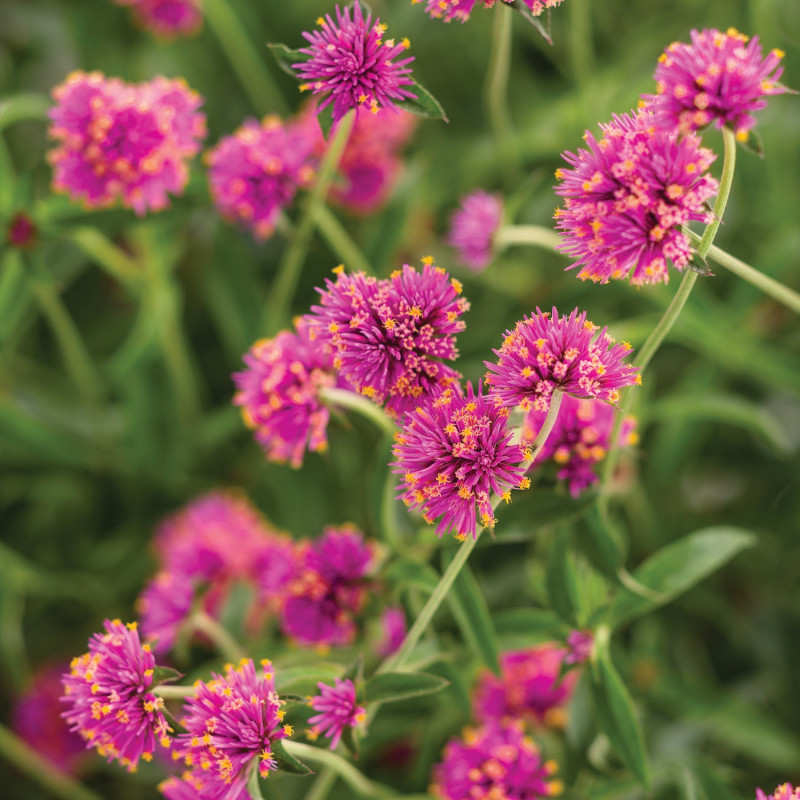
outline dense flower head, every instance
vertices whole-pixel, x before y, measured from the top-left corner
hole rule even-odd
[[[399,494],[408,506],[421,511],[427,523],[439,519],[436,531],[439,536],[451,531],[460,537],[477,535],[477,519],[483,527],[493,528],[495,522],[491,498],[492,492],[510,502],[510,489],[527,488],[531,483],[524,475],[527,466],[525,449],[512,442],[512,432],[507,425],[507,410],[499,407],[490,396],[484,395],[480,384],[476,393],[469,383],[465,395],[449,387],[437,398],[407,415],[403,430],[395,436],[393,471],[402,476]]]
[[[631,283],[637,285],[669,281],[667,261],[682,271],[689,263],[693,254],[690,241],[681,228],[691,221],[709,222],[713,217],[706,204],[718,191],[718,182],[706,172],[716,157],[712,151],[700,146],[700,140],[694,135],[683,136],[656,127],[652,113],[645,110],[630,114],[615,115],[611,123],[600,126],[603,134],[598,141],[588,130],[584,137],[589,148],[561,154],[572,169],[558,169],[555,176],[561,181],[555,192],[565,198],[564,207],[556,210],[555,219],[564,239],[556,248],[576,260],[569,268],[581,267],[578,277],[600,283],[630,277]]]
[[[485,671],[479,681],[474,702],[475,717],[480,721],[522,719],[537,723],[556,723],[563,718],[563,708],[570,698],[577,680],[577,673],[571,670],[559,681],[562,665],[568,653],[565,649],[550,644],[504,653],[500,655],[500,677]]]
[[[765,97],[788,92],[787,88],[777,83],[784,69],[780,65],[784,52],[774,49],[764,58],[758,37],[749,38],[732,28],[725,33],[715,29],[691,30],[691,44],[676,42],[670,45],[660,57],[654,76],[657,83],[656,94],[642,95],[646,105],[654,112],[656,123],[667,130],[677,130],[684,134],[702,129],[713,122],[718,127],[729,126],[742,139],[747,139],[747,132],[757,123],[751,113],[766,107]]]
[[[467,266],[477,271],[484,269],[492,260],[493,238],[500,226],[502,217],[502,198],[498,195],[488,194],[480,189],[462,198],[460,208],[452,215],[447,239],[449,244],[456,249],[459,259]]]
[[[474,8],[480,0],[425,0],[426,4],[425,11],[433,18],[448,22],[455,20],[466,22]],[[563,0],[523,0],[524,4],[530,11],[533,16],[540,16],[545,10],[559,5]],[[490,8],[495,5],[496,0],[482,0],[483,8]],[[415,4],[424,0],[411,0]],[[510,4],[514,0],[502,0]]]
[[[312,731],[315,736],[323,736],[331,739],[330,749],[336,748],[346,727],[354,728],[359,723],[366,719],[366,712],[364,708],[357,705],[356,690],[352,681],[336,678],[334,688],[321,682],[317,684],[321,693],[311,698],[309,705],[318,713],[309,719],[309,723],[313,726]]]
[[[588,400],[565,396],[562,402],[553,429],[535,457],[534,466],[553,460],[558,466],[557,479],[567,483],[571,495],[575,497],[598,480],[595,467],[604,459],[611,446],[611,437],[615,422],[615,409],[603,400]],[[523,441],[533,442],[546,418],[546,412],[532,408],[526,416],[523,431]],[[638,439],[633,418],[623,421],[618,444],[622,446],[635,444]]]
[[[291,734],[291,728],[281,725],[284,714],[275,687],[271,663],[265,659],[257,671],[252,659],[243,659],[237,667],[227,665],[224,675],[213,674],[210,682],[195,682],[196,695],[186,700],[181,723],[187,732],[178,735],[176,746],[190,770],[183,780],[195,787],[202,800],[225,800],[239,796],[245,787],[250,767],[254,764],[262,778],[278,766],[272,755],[273,743]]]
[[[114,0],[115,4],[131,7],[137,23],[158,37],[167,39],[182,35],[189,35],[197,32],[202,24],[202,14],[200,6],[200,0]]]
[[[800,784],[796,788],[787,782],[777,787],[773,793],[768,795],[759,788],[756,791],[756,796],[755,800],[800,800]]]
[[[232,135],[223,137],[216,147],[208,153],[208,174],[210,190],[216,206],[223,216],[250,229],[257,239],[264,240],[271,236],[280,212],[291,204],[298,189],[309,185],[314,173],[310,161],[314,146],[314,140],[305,134],[305,128],[295,123],[284,124],[277,116],[268,116],[261,122],[250,118]]]
[[[181,194],[189,178],[187,161],[197,153],[205,133],[205,116],[197,110],[203,100],[182,81],[158,77],[147,83],[129,84],[114,78],[105,78],[100,72],[74,72],[52,92],[57,104],[49,113],[52,123],[49,133],[59,144],[48,156],[54,167],[53,187],[92,207],[107,206],[118,200],[141,216],[148,209],[158,212],[169,204],[167,194]]]
[[[233,402],[242,409],[242,416],[247,426],[254,430],[255,438],[263,448],[268,459],[279,463],[288,462],[296,468],[302,465],[305,451],[322,452],[327,448],[327,426],[331,412],[320,396],[320,389],[339,386],[347,389],[346,381],[335,374],[333,354],[310,337],[308,324],[303,320],[299,320],[294,331],[282,331],[272,338],[257,341],[243,359],[248,368],[232,375],[237,389]]]
[[[300,88],[324,95],[319,111],[333,103],[333,121],[343,117],[349,110],[365,108],[376,113],[380,108],[396,109],[396,102],[417,96],[405,87],[413,85],[409,64],[415,59],[410,56],[394,60],[411,45],[406,38],[397,44],[393,39],[383,39],[387,28],[376,18],[374,24],[370,13],[365,17],[357,0],[352,7],[336,8],[336,22],[329,14],[316,20],[320,29],[302,35],[311,45],[299,51],[309,57],[307,61],[293,65],[298,71],[298,77],[305,81]]]
[[[135,770],[140,759],[151,760],[157,739],[163,747],[169,747],[171,729],[164,716],[164,700],[150,691],[154,680],[155,660],[148,644],[141,644],[136,623],[123,624],[120,620],[105,620],[105,633],[96,633],[89,639],[89,652],[72,660],[69,673],[63,674],[64,695],[61,700],[69,707],[61,714],[72,730],[77,732],[104,757],[117,760],[131,771]]]
[[[357,632],[357,619],[367,600],[367,588],[366,575],[374,559],[374,550],[354,526],[328,526],[321,537],[305,548],[295,575],[286,590],[288,595],[283,611],[282,625],[285,633],[303,645],[328,646],[342,646],[352,642]]]
[[[389,279],[378,279],[359,272],[349,275],[340,270],[335,283],[326,278],[326,290],[320,290],[321,305],[312,307],[307,317],[313,337],[333,352],[335,367],[355,390],[381,404],[385,402],[388,414],[397,417],[414,408],[427,397],[435,397],[461,375],[442,361],[458,358],[454,336],[466,327],[459,318],[470,306],[460,295],[462,285],[426,258],[422,273],[408,265],[394,272]]]
[[[518,322],[513,331],[506,331],[501,349],[492,351],[498,356],[497,363],[485,362],[490,371],[486,378],[495,400],[503,405],[546,412],[549,408],[553,391],[557,390],[580,397],[601,399],[614,405],[619,400],[619,388],[641,382],[638,370],[624,361],[631,348],[627,343],[616,343],[603,328],[598,334],[598,327],[586,319],[586,311],[579,314],[577,307],[568,317],[559,315],[554,307],[551,314],[537,309],[535,314]]]
[[[451,739],[445,748],[443,761],[434,767],[432,793],[443,800],[537,800],[558,795],[562,790],[562,782],[551,778],[557,768],[554,761],[544,761],[536,744],[525,733],[522,725],[518,720],[506,724],[488,723],[478,729],[470,728],[465,731],[463,737]]]

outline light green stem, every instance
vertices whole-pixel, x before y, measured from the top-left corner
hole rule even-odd
[[[12,125],[22,121],[40,121],[45,123],[48,119],[47,112],[53,105],[53,101],[46,95],[31,93],[26,93],[13,96],[6,100],[0,102],[0,131]]]
[[[592,39],[591,10],[591,3],[587,0],[571,0],[569,7],[569,23],[567,27],[569,33],[570,57],[574,79],[578,86],[583,87],[592,75],[594,58],[594,51]]]
[[[316,208],[324,203],[344,149],[355,121],[355,110],[350,110],[339,122],[332,134],[329,142],[313,188],[308,196],[300,221],[295,229],[294,236],[284,253],[278,268],[276,279],[272,288],[262,325],[271,334],[278,332],[288,319],[292,302],[315,224]]]
[[[166,699],[181,699],[196,696],[197,692],[193,686],[169,685],[162,684],[157,686],[152,689],[152,693]]]
[[[337,774],[329,767],[325,767],[317,776],[309,791],[305,795],[304,800],[325,800],[330,792],[337,779]]]
[[[500,228],[495,235],[494,241],[498,251],[514,245],[531,245],[554,251],[561,238],[553,229],[542,226],[530,225],[508,225]]]
[[[532,463],[546,442],[555,425],[564,394],[561,390],[555,389],[550,397],[550,405],[544,421],[530,449],[532,456]]]
[[[271,113],[286,113],[288,109],[283,95],[266,67],[264,59],[253,45],[247,32],[231,6],[227,0],[203,0],[204,16],[217,38],[223,51],[253,106],[259,115]]]
[[[360,271],[366,274],[372,274],[373,270],[361,250],[338,219],[325,204],[319,204],[314,209],[314,222],[319,232],[327,242],[331,248],[341,260],[349,272]]]
[[[513,11],[499,3],[493,10],[494,20],[492,39],[489,61],[484,89],[484,101],[495,141],[495,145],[502,168],[509,180],[514,177],[514,169],[517,165],[516,151],[510,144],[512,128],[508,104],[508,83],[511,59]]]
[[[145,278],[144,273],[136,261],[111,242],[107,237],[96,228],[86,227],[75,227],[65,234],[67,238],[79,247],[90,258],[114,278],[134,289],[139,289]]]
[[[64,800],[102,800],[99,796],[82,784],[67,775],[60,772],[48,761],[0,723],[0,752],[8,762],[37,782],[55,796]]]
[[[389,437],[393,437],[397,430],[397,426],[389,416],[378,406],[370,400],[354,392],[342,389],[332,388],[322,388],[320,392],[320,398],[329,405],[351,410],[370,420],[384,433]]]
[[[188,621],[189,628],[202,633],[210,639],[225,658],[236,664],[244,657],[244,650],[229,632],[218,622],[203,611],[195,610]]]

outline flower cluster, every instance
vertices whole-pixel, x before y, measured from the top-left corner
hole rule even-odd
[[[125,625],[119,620],[104,622],[105,633],[94,634],[89,642],[89,652],[72,660],[69,672],[62,677],[64,692],[63,701],[68,707],[62,715],[72,730],[78,732],[87,743],[110,761],[116,759],[131,771],[135,770],[140,760],[151,760],[157,739],[163,747],[169,747],[171,729],[164,715],[164,700],[151,692],[154,680],[155,660],[148,644],[141,644],[136,623]]]
[[[712,217],[705,204],[716,194],[719,183],[706,172],[715,158],[713,152],[700,146],[699,138],[691,135],[680,137],[676,131],[666,131],[656,126],[650,111],[641,111],[631,115],[615,115],[611,123],[599,126],[604,134],[599,141],[587,130],[585,137],[588,148],[562,154],[572,170],[559,169],[555,174],[561,182],[555,189],[566,201],[556,212],[557,227],[565,236],[558,249],[576,260],[570,268],[581,266],[578,277],[600,283],[629,277],[633,285],[668,282],[668,261],[681,271],[689,264],[692,256],[690,241],[681,228],[691,221],[709,222]]]
[[[478,190],[462,198],[460,208],[452,215],[447,239],[449,244],[456,249],[459,259],[467,266],[476,271],[483,270],[491,262],[494,236],[502,223],[502,197]]]
[[[202,14],[200,6],[200,0],[114,0],[115,4],[131,7],[137,23],[160,38],[169,39],[177,36],[194,34],[199,30],[202,24]]]
[[[788,92],[787,88],[777,83],[783,71],[780,65],[784,53],[773,49],[765,58],[757,36],[750,39],[731,28],[726,33],[715,29],[691,30],[691,44],[676,42],[669,46],[659,60],[654,77],[657,83],[656,94],[643,95],[647,107],[653,111],[656,124],[667,130],[677,130],[683,134],[697,131],[712,123],[720,128],[727,125],[742,139],[748,139],[748,132],[757,122],[751,113],[766,107],[765,97]]]
[[[346,727],[354,728],[366,719],[365,709],[357,705],[355,686],[352,681],[335,678],[335,687],[331,687],[321,682],[317,684],[321,694],[312,697],[309,703],[312,709],[318,713],[309,719],[309,723],[313,726],[312,732],[315,737],[320,735],[331,739],[330,749],[335,749],[339,742]]]
[[[469,18],[471,13],[480,0],[425,0],[426,4],[425,11],[433,18],[448,22],[455,20],[466,22]],[[524,4],[530,11],[533,16],[539,16],[546,10],[560,5],[563,0],[523,0]],[[496,0],[482,0],[484,9],[495,6]],[[506,3],[513,3],[513,0],[502,0]],[[415,4],[424,0],[411,0]]]
[[[54,169],[53,187],[92,207],[107,206],[118,200],[141,216],[147,209],[158,211],[169,205],[167,194],[181,194],[188,180],[187,161],[197,153],[205,133],[205,116],[197,110],[203,100],[181,81],[156,78],[145,84],[127,84],[118,79],[108,79],[99,73],[76,72],[52,91],[57,104],[49,113],[51,121],[50,134],[60,144],[48,155]]]

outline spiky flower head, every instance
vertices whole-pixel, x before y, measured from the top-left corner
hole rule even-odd
[[[426,0],[426,12],[433,18],[448,22],[455,20],[466,22],[479,0]],[[530,11],[533,16],[540,16],[545,10],[559,5],[563,0],[523,0],[524,4]],[[495,5],[496,0],[483,0],[483,8],[490,8]],[[503,0],[503,2],[510,4],[515,0]],[[411,0],[415,4],[424,0]]]
[[[200,6],[200,0],[113,0],[118,5],[132,7],[134,18],[140,26],[162,39],[170,39],[178,36],[195,34],[199,30],[202,24],[202,14]]]
[[[57,104],[49,113],[52,123],[48,134],[60,144],[48,154],[54,169],[53,187],[92,207],[108,206],[118,200],[141,216],[148,210],[158,211],[169,205],[168,194],[182,194],[189,177],[187,161],[200,150],[200,141],[205,135],[205,116],[197,110],[203,100],[182,81],[158,77],[147,83],[129,84],[115,78],[105,78],[100,72],[74,72],[52,92]]]
[[[317,683],[321,694],[312,697],[309,703],[313,710],[319,712],[308,720],[313,727],[312,731],[316,736],[320,735],[331,739],[330,749],[335,749],[339,742],[346,727],[354,728],[366,719],[366,712],[364,708],[357,705],[355,687],[351,680],[343,680],[336,677],[334,688],[321,682]]]
[[[768,795],[764,792],[760,788],[756,789],[756,796],[755,800],[800,800],[800,785],[796,788],[787,782],[777,787],[773,794]]]
[[[654,76],[657,83],[656,94],[643,95],[646,106],[653,111],[657,125],[668,130],[678,130],[681,134],[697,131],[713,123],[719,128],[729,126],[742,141],[748,139],[748,132],[757,122],[751,113],[766,107],[766,97],[790,91],[778,83],[783,71],[781,64],[784,53],[776,48],[764,57],[758,37],[749,38],[732,28],[724,33],[715,29],[691,30],[691,44],[676,42],[668,47],[660,58]]]
[[[502,199],[499,195],[487,193],[481,190],[476,190],[461,199],[461,207],[451,215],[450,228],[447,238],[448,243],[456,249],[459,259],[466,265],[476,271],[481,271],[491,262],[494,236],[500,226],[502,217]]]
[[[307,318],[312,336],[334,354],[334,366],[355,390],[381,404],[385,402],[388,414],[397,417],[414,408],[426,398],[433,398],[461,375],[443,362],[456,359],[455,335],[466,327],[459,318],[470,306],[460,295],[462,285],[426,258],[422,273],[407,264],[388,279],[379,279],[360,273],[349,275],[340,271],[335,282],[326,279],[326,290],[320,290],[321,304],[313,307]]]
[[[386,27],[376,18],[373,24],[371,14],[364,17],[359,1],[355,0],[352,7],[336,8],[336,21],[329,15],[318,19],[319,30],[302,33],[311,46],[299,50],[310,58],[306,61],[293,65],[303,83],[301,88],[323,96],[319,111],[332,104],[334,121],[342,118],[349,110],[366,108],[376,113],[381,107],[395,109],[397,102],[417,96],[405,87],[413,85],[409,64],[415,59],[411,56],[393,60],[411,46],[406,38],[397,44],[393,39],[385,39]]]
[[[109,761],[116,759],[130,771],[134,771],[141,759],[152,759],[156,741],[165,747],[171,746],[170,729],[163,712],[164,700],[151,692],[154,680],[155,660],[148,644],[141,644],[136,623],[123,624],[120,620],[105,620],[105,632],[93,634],[89,641],[89,652],[72,660],[69,673],[62,676],[64,692],[62,700],[68,707],[62,714],[71,730],[78,732],[87,741],[87,747],[93,747]]]
[[[506,425],[507,410],[499,407],[489,396],[485,396],[479,384],[477,394],[469,383],[465,396],[451,387],[434,400],[408,414],[402,431],[397,434],[394,449],[393,471],[403,477],[398,491],[406,505],[421,512],[429,524],[439,519],[436,531],[439,536],[451,531],[459,537],[476,536],[478,519],[483,527],[493,528],[495,522],[492,504],[492,492],[510,502],[510,490],[529,487],[530,481],[523,476],[527,467],[525,450],[512,442],[512,432]]]
[[[603,328],[598,334],[598,327],[586,319],[586,311],[579,314],[577,308],[567,317],[563,315],[559,318],[557,308],[545,313],[537,308],[535,314],[518,322],[513,331],[506,331],[501,349],[492,351],[498,356],[497,363],[485,362],[490,371],[486,380],[496,401],[504,406],[546,412],[549,408],[553,391],[557,390],[579,397],[600,399],[612,404],[617,404],[620,388],[640,382],[638,369],[624,362],[631,349],[627,343],[616,343]]]
[[[237,667],[227,665],[224,676],[212,673],[212,680],[207,683],[198,680],[195,684],[196,694],[185,701],[181,723],[187,732],[178,735],[176,746],[191,770],[185,780],[195,786],[203,800],[224,800],[237,797],[244,791],[251,767],[256,769],[263,779],[278,766],[272,753],[274,743],[290,734],[292,730],[281,725],[284,714],[275,686],[271,663],[264,659],[257,671],[252,659],[243,659]]]
[[[444,800],[537,800],[558,795],[562,790],[562,782],[552,778],[557,768],[554,761],[543,761],[538,746],[525,734],[522,724],[517,720],[504,725],[492,722],[478,728],[468,728],[461,738],[452,738],[445,748],[443,761],[434,767],[432,791],[435,796]]]
[[[584,137],[589,148],[561,154],[572,169],[555,171],[559,181],[555,192],[565,198],[564,207],[556,210],[555,219],[564,239],[556,248],[576,260],[569,268],[581,267],[578,277],[600,283],[629,277],[633,285],[668,282],[668,261],[681,271],[689,264],[693,253],[689,239],[681,228],[691,221],[709,222],[713,217],[706,203],[718,191],[718,182],[706,172],[716,157],[712,151],[702,147],[696,135],[682,136],[657,127],[649,110],[629,114],[615,115],[609,124],[601,125],[602,137],[598,141],[588,130]]]

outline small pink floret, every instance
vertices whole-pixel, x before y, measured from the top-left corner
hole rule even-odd
[[[334,688],[322,683],[318,683],[320,694],[311,698],[310,703],[312,709],[318,713],[310,718],[309,722],[313,727],[314,733],[331,739],[330,749],[335,749],[347,727],[353,728],[367,717],[364,708],[357,705],[355,688],[352,681],[336,678]]]
[[[494,195],[478,190],[462,198],[460,208],[452,214],[447,242],[456,249],[459,259],[467,266],[476,271],[481,271],[488,266],[492,258],[493,238],[500,226],[502,217],[502,198],[498,195]]]

